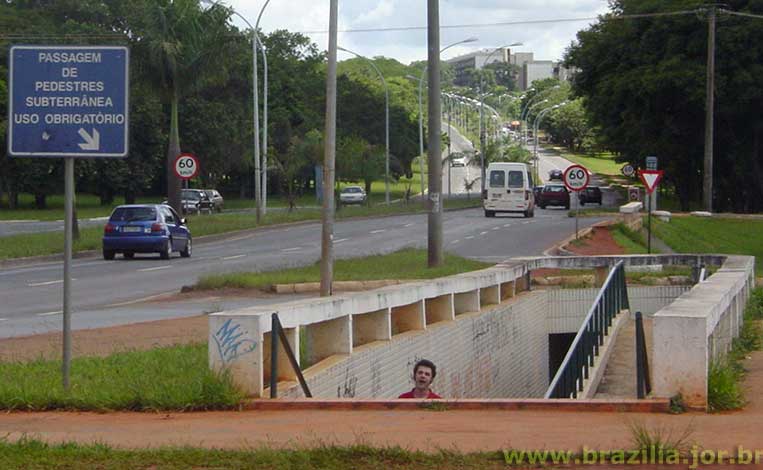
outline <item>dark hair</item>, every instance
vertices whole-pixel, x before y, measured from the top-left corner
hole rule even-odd
[[[413,371],[414,377],[419,367],[425,367],[429,368],[432,372],[432,378],[433,380],[436,376],[436,367],[434,363],[430,361],[425,359],[420,359],[415,365]]]

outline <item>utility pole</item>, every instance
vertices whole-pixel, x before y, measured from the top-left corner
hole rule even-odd
[[[716,14],[715,5],[708,5],[708,32],[706,86],[706,103],[704,157],[703,180],[703,193],[704,207],[706,211],[712,212],[713,206],[713,156],[714,134],[714,85],[715,79],[714,75],[715,63],[715,36]]]
[[[441,196],[442,178],[441,133],[440,78],[439,0],[427,0],[428,24],[428,147],[428,181],[429,199],[428,228],[428,267],[434,267],[441,266],[443,259],[442,234],[442,200]]]
[[[333,226],[335,214],[334,186],[335,170],[336,128],[336,100],[337,90],[336,86],[337,72],[337,24],[338,0],[330,0],[330,13],[326,93],[325,131],[324,142],[323,193],[322,233],[320,295],[323,297],[332,295],[333,272]]]

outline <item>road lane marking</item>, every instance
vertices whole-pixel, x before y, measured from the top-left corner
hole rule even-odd
[[[33,283],[27,284],[28,287],[32,287],[45,286],[63,283],[64,281],[62,278],[61,280],[49,281],[45,282]],[[76,280],[75,278],[71,278],[72,281]]]
[[[386,231],[386,229],[381,229],[377,230],[374,230],[369,233],[374,234],[381,233]]]
[[[474,238],[474,236],[467,236],[464,238],[469,240]]]
[[[5,321],[9,320],[5,318],[0,318],[0,322]]]
[[[460,242],[460,240],[455,240],[451,242],[451,244],[455,244]]]
[[[42,317],[51,316],[63,314],[63,311],[54,311],[52,312],[40,313],[36,315]]]
[[[493,227],[492,230],[498,230],[502,227]]]
[[[507,223],[508,224],[504,224],[503,227],[506,228],[511,226],[511,224]]]
[[[528,224],[531,222],[527,221],[522,222],[523,226],[524,224]]]
[[[349,240],[349,238],[344,238],[336,240],[335,239],[334,244],[339,243]]]
[[[481,231],[479,235],[482,236],[488,233],[487,231],[483,231],[482,233]]]
[[[287,252],[299,250],[302,248],[300,247],[295,247],[291,248],[283,249],[280,251]]]
[[[235,238],[231,238],[223,241],[227,242],[244,240],[254,238],[255,235],[246,235],[248,236],[244,236]]]
[[[171,265],[166,265],[164,266],[155,267],[149,268],[139,269],[136,271],[140,272],[144,272],[162,270],[171,268]]]
[[[144,302],[155,299],[172,295],[177,293],[177,291],[172,291],[163,293],[152,295],[138,299],[117,303],[106,305],[106,308],[115,307],[125,306],[134,304]]]
[[[241,258],[248,256],[245,254],[241,254],[239,255],[229,256],[227,257],[223,257],[222,260],[229,260]]]
[[[415,224],[413,223],[407,223],[409,224],[405,224],[404,227],[409,227]]]

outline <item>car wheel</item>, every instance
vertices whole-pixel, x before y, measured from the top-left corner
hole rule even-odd
[[[172,245],[171,240],[167,240],[162,248],[162,250],[160,253],[160,258],[165,260],[170,259],[170,258],[172,251]]]
[[[127,259],[133,259],[134,257],[134,252],[124,252],[123,255],[124,258]]]
[[[540,208],[543,209],[547,208],[546,207],[546,205],[544,204],[540,204]]]
[[[113,260],[115,257],[115,252],[112,250],[108,250],[104,249],[103,252],[103,258],[106,260]]]
[[[192,252],[192,239],[189,237],[187,240],[185,247],[180,253],[181,257],[188,258],[191,256]]]
[[[580,205],[581,206],[585,206],[585,201],[581,200],[579,201]]]
[[[484,213],[485,213],[485,217],[493,217],[495,216],[495,212],[493,211],[485,210]]]

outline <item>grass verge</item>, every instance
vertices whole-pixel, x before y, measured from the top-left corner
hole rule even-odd
[[[708,253],[739,254],[755,256],[756,260],[755,264],[757,276],[763,276],[763,220],[744,218],[723,218],[673,217],[670,222],[662,222],[653,217],[652,224],[653,233],[678,253]]]
[[[467,259],[446,253],[442,266],[435,268],[427,268],[427,251],[418,249],[405,249],[385,255],[375,255],[359,258],[339,259],[334,262],[334,281],[392,279],[432,279],[485,268],[492,264]],[[320,281],[320,265],[317,263],[309,266],[257,273],[245,272],[206,276],[202,277],[194,287],[196,289],[214,289],[227,287],[240,288],[268,288],[274,284],[316,282]]]
[[[611,228],[610,232],[616,243],[626,251],[626,254],[646,254],[647,252],[646,242],[640,234],[628,228],[624,224],[620,223],[615,225]]]
[[[132,351],[115,353],[105,357],[81,357],[72,360],[69,392],[64,391],[61,381],[60,360],[39,360],[28,362],[0,362],[0,410],[51,410],[55,409],[104,411],[109,410],[126,410],[139,411],[172,410],[178,411],[228,409],[235,408],[245,397],[232,383],[226,375],[218,376],[208,368],[207,344],[198,344],[161,348],[145,351]]]
[[[743,408],[746,402],[742,386],[742,382],[746,373],[743,362],[750,352],[761,349],[763,342],[763,329],[760,324],[763,319],[763,288],[756,288],[753,292],[745,310],[744,321],[740,332],[740,336],[733,341],[732,349],[725,357],[711,362],[708,373],[708,410],[713,411],[723,411]]]
[[[466,453],[444,450],[433,453],[412,451],[397,447],[376,448],[365,445],[340,446],[323,444],[311,449],[290,450],[286,449],[273,449],[265,447],[242,451],[192,448],[162,448],[142,450],[131,450],[117,449],[103,444],[83,445],[73,443],[49,444],[33,439],[23,439],[15,443],[0,441],[0,466],[5,470],[44,468],[75,470],[106,469],[142,469],[183,470],[190,469],[203,470],[260,468],[271,469],[365,469],[374,470],[419,468],[436,470],[475,469],[501,469],[507,467],[500,452]]]
[[[321,211],[317,209],[298,209],[291,212],[280,210],[269,211],[263,218],[259,226],[256,222],[256,215],[252,212],[243,212],[188,216],[188,225],[194,237],[224,233],[286,223],[313,220],[318,221],[321,217]],[[49,233],[25,234],[3,237],[0,246],[0,260],[62,253],[64,242],[64,232],[47,232]],[[399,204],[354,207],[344,207],[336,212],[337,219],[418,213],[426,212],[420,203]],[[74,253],[90,250],[97,250],[101,249],[102,226],[96,227],[84,227],[80,229],[81,239],[73,244]],[[444,204],[445,209],[457,209],[481,206],[481,200],[476,197],[469,199],[445,199]]]

